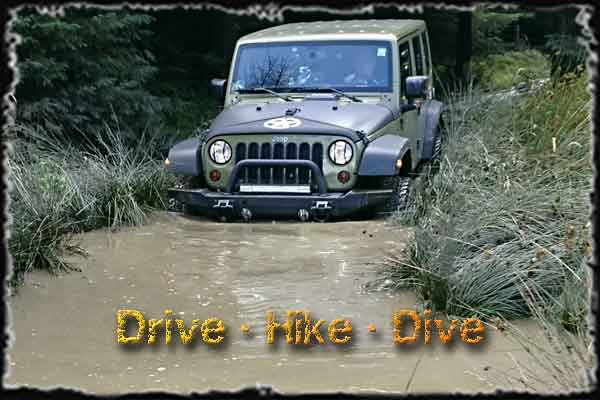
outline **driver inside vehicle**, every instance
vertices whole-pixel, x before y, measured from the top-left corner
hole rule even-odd
[[[377,83],[376,76],[376,59],[373,48],[369,47],[361,47],[353,54],[352,61],[352,69],[350,73],[344,76],[344,83],[358,86],[363,85],[368,85]]]

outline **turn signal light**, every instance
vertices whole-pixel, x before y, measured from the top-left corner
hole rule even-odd
[[[403,164],[401,159],[400,159],[396,161],[396,167],[397,171],[399,171],[403,168],[402,167]]]
[[[342,171],[338,173],[337,177],[338,181],[344,184],[348,182],[350,179],[350,173],[347,171]]]
[[[220,171],[216,170],[212,170],[209,175],[211,180],[211,181],[215,182],[220,180],[221,179],[221,175]]]

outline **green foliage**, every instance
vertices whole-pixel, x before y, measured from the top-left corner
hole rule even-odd
[[[71,232],[72,224],[66,216],[65,210],[72,199],[73,192],[69,191],[63,192],[56,192],[49,190],[43,165],[26,163],[17,152],[13,161],[9,162],[12,188],[10,209],[12,220],[10,231],[9,250],[13,260],[13,271],[12,284],[20,281],[24,273],[36,268],[52,271],[69,268],[63,257],[63,252],[65,247],[66,235]]]
[[[85,154],[82,163],[82,175],[78,183],[80,187],[92,188],[90,195],[95,205],[95,218],[99,220],[100,225],[115,228],[124,225],[138,225],[144,222],[146,214],[154,209],[164,209],[164,200],[168,188],[173,182],[173,176],[167,173],[160,161],[155,159],[153,151],[156,147],[157,135],[144,135],[135,147],[128,147],[123,141],[119,132],[110,130],[104,135],[108,139],[100,138],[100,147]]]
[[[489,54],[495,54],[514,49],[518,44],[513,42],[510,37],[510,29],[514,23],[528,15],[528,13],[495,9],[491,9],[487,7],[479,7],[474,10],[473,15],[473,48],[474,54],[482,56]]]
[[[35,174],[39,177],[40,189],[43,193],[64,193],[67,188],[67,182],[62,170],[59,166],[50,160],[42,160],[35,166],[39,169]]]
[[[24,123],[42,124],[46,130],[57,132],[63,131],[75,137],[85,131],[100,128],[106,121],[115,124],[114,115],[117,114],[123,125],[122,130],[139,131],[152,121],[155,114],[161,110],[161,100],[148,91],[147,85],[157,72],[153,54],[149,49],[150,31],[148,26],[154,18],[145,14],[122,11],[99,12],[95,11],[68,9],[65,17],[53,17],[25,11],[21,12],[13,29],[22,36],[22,43],[18,48],[18,63],[21,79],[16,96],[18,100],[18,119]]]
[[[585,47],[578,43],[577,37],[574,35],[556,33],[547,35],[546,36],[545,50],[551,54],[552,74],[555,77],[559,77],[567,73],[577,72],[581,73],[585,64],[586,56]]]
[[[449,104],[445,120],[446,131],[443,157],[435,171],[427,169],[419,179],[412,195],[413,208],[402,217],[402,222],[414,225],[414,236],[406,253],[393,258],[385,276],[394,286],[414,288],[427,305],[451,315],[514,318],[529,315],[532,305],[551,312],[568,330],[581,331],[586,328],[586,302],[590,284],[585,263],[590,253],[587,195],[592,172],[589,157],[590,141],[589,114],[590,98],[583,78],[553,84],[551,80],[532,93],[514,97],[468,95]]]
[[[169,98],[169,106],[164,109],[162,118],[165,131],[164,143],[160,146],[166,150],[172,146],[175,141],[187,138],[191,136],[195,130],[200,129],[202,130],[207,129],[218,111],[216,101],[208,94],[206,90],[191,89],[184,87],[178,83],[168,82],[158,89],[164,96]]]
[[[522,82],[548,78],[550,74],[550,66],[548,60],[540,51],[531,49],[520,51],[510,51],[500,54],[493,54],[481,57],[480,56],[474,57],[472,64],[472,73],[474,81],[483,91],[495,91],[511,89],[514,86]]]
[[[585,62],[585,49],[577,41],[577,29],[573,19],[577,10],[567,9],[554,12],[523,12],[523,10],[503,10],[480,7],[473,12],[473,47],[472,72],[474,81],[484,90],[496,91],[509,89],[513,86],[527,80],[551,77],[558,78],[566,73],[576,72],[580,73]],[[545,34],[552,31],[556,33]]]
[[[522,149],[531,160],[530,167],[536,175],[547,171],[561,175],[578,176],[582,179],[587,179],[587,174],[590,170],[589,146],[590,142],[589,133],[591,104],[584,77],[578,77],[573,74],[563,76],[561,80],[544,85],[532,96],[525,97],[514,106],[515,115],[512,122],[514,127],[514,138],[520,144]],[[560,170],[555,167],[560,164]]]

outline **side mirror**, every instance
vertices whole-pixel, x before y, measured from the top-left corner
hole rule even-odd
[[[406,96],[409,100],[417,98],[423,98],[427,97],[427,94],[429,78],[428,76],[410,76],[406,78]]]
[[[211,82],[212,93],[213,95],[219,103],[221,105],[223,105],[225,98],[227,84],[227,80],[225,79],[212,79]]]

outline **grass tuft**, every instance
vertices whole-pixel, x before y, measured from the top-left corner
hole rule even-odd
[[[134,148],[127,147],[121,134],[107,128],[106,132],[96,133],[89,141],[101,144],[83,150],[74,147],[60,138],[45,131],[27,126],[15,126],[11,131],[18,138],[13,141],[14,148],[9,160],[9,179],[12,186],[10,211],[12,215],[11,233],[9,249],[13,259],[13,272],[11,283],[18,284],[26,273],[36,269],[54,272],[71,269],[64,258],[65,252],[80,251],[70,240],[73,234],[103,227],[114,229],[126,225],[135,225],[143,223],[149,213],[156,209],[164,209],[166,190],[171,184],[173,178],[165,171],[161,160],[156,158],[155,146],[158,136],[154,134],[145,134]]]
[[[426,305],[450,315],[513,318],[526,317],[531,311],[526,288],[536,288],[535,304],[553,310],[565,328],[576,332],[586,327],[588,277],[586,261],[590,253],[588,196],[591,176],[589,114],[590,100],[583,78],[574,76],[560,81],[549,81],[533,92],[519,96],[478,95],[472,89],[449,103],[445,114],[444,153],[438,165],[426,167],[416,183],[412,195],[412,207],[397,221],[412,226],[414,237],[405,253],[390,258],[383,279],[393,287],[414,289]]]

